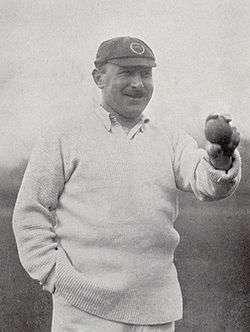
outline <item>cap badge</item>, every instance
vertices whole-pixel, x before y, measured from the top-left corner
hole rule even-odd
[[[135,42],[132,42],[130,45],[130,49],[135,53],[140,55],[144,53],[145,51],[145,49],[143,45],[139,43]]]

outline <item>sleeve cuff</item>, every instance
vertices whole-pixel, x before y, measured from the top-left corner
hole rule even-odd
[[[55,287],[56,269],[56,262],[54,265],[47,276],[43,279],[39,281],[39,283],[42,287],[43,290],[46,291],[50,292],[52,295],[55,291]],[[55,250],[57,250],[56,248]]]
[[[238,150],[235,150],[233,156],[233,160],[231,168],[227,171],[215,169],[208,160],[208,156],[204,156],[203,159],[205,161],[209,176],[212,182],[219,183],[217,184],[226,183],[235,183],[237,178],[239,177],[241,170],[241,158],[239,153]]]

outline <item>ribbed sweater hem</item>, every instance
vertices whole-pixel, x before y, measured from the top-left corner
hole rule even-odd
[[[55,283],[55,295],[61,295],[67,302],[76,307],[91,314],[110,320],[139,325],[146,325],[163,324],[169,322],[178,320],[182,318],[182,305],[181,294],[178,282],[176,278],[176,284],[177,288],[175,296],[171,299],[167,297],[165,290],[161,288],[156,289],[144,290],[142,295],[138,290],[132,290],[128,288],[125,290],[119,290],[114,283],[112,289],[108,289],[106,285],[97,285],[86,279],[83,274],[75,269],[71,264],[66,254],[62,248],[59,248],[57,255],[57,261],[54,281]],[[149,303],[145,307],[145,301]]]

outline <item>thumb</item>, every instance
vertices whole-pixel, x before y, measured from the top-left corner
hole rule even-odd
[[[221,145],[217,144],[211,144],[209,141],[206,146],[206,150],[210,158],[216,158],[222,154],[223,153]]]

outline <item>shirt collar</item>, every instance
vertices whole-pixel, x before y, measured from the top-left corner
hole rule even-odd
[[[100,119],[107,131],[111,132],[112,130],[112,123],[110,117],[110,113],[107,111],[100,105],[96,110],[95,112],[97,117]],[[130,130],[129,134],[130,138],[133,138],[138,131],[143,132],[145,129],[145,124],[149,122],[151,120],[143,114],[142,114],[140,119],[138,123]]]
[[[107,111],[100,105],[96,110],[95,112],[97,116],[101,121],[106,129],[109,131],[111,131],[111,123],[109,115],[109,112]]]

